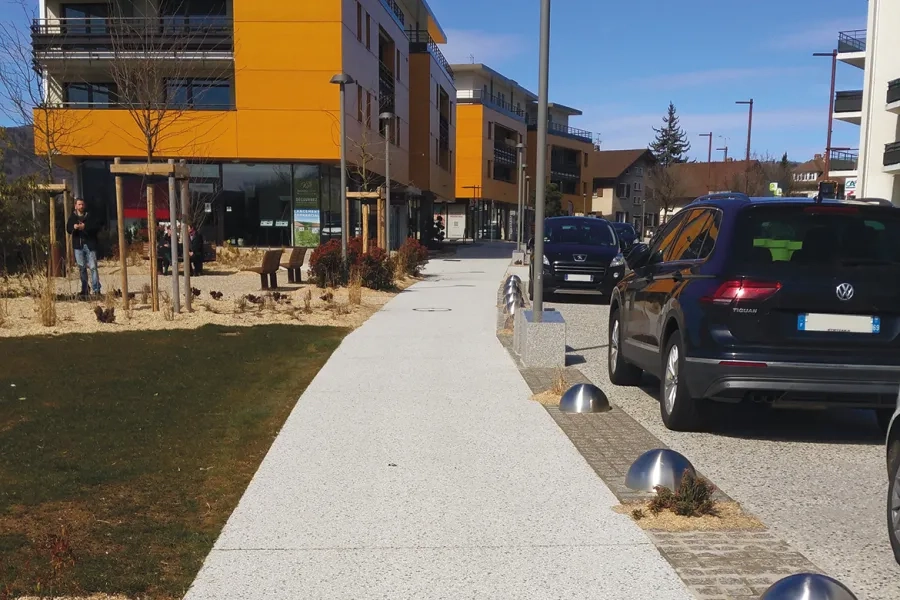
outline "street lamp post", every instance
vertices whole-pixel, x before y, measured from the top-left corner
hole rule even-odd
[[[543,266],[544,244],[544,223],[547,177],[547,154],[549,78],[549,61],[551,0],[541,0],[540,25],[539,78],[537,122],[535,224],[533,264],[533,312],[535,321],[540,323],[543,319]]]
[[[340,165],[341,175],[340,179],[341,191],[341,205],[340,209],[341,219],[341,240],[342,258],[345,268],[347,263],[348,247],[347,182],[346,145],[345,114],[346,86],[356,83],[354,79],[346,73],[335,74],[329,82],[340,86],[340,113],[339,117],[340,129]]]
[[[746,152],[745,177],[745,192],[749,194],[749,170],[751,150],[752,122],[754,101],[752,98],[748,101],[736,101],[736,104],[741,105],[749,105],[748,128]]]
[[[385,122],[385,220],[385,249],[389,257],[391,249],[390,232],[391,190],[390,167],[390,144],[389,127],[391,122],[396,116],[390,112],[384,112],[379,115],[380,119]]]
[[[711,190],[711,168],[713,133],[711,132],[709,133],[700,134],[700,137],[709,137],[708,158],[708,171],[707,182],[708,194]]]
[[[820,57],[832,57],[832,64],[829,103],[827,136],[824,163],[824,177],[829,178],[831,158],[830,158],[832,139],[835,95],[836,79],[837,51],[836,49],[829,53],[814,53],[813,56]]]
[[[518,184],[517,189],[518,200],[517,205],[517,252],[522,252],[523,223],[524,211],[524,175],[525,167],[523,157],[523,153],[526,146],[521,142],[516,145],[517,153],[518,172],[517,181]]]

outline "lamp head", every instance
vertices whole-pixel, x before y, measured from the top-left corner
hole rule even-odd
[[[329,83],[341,85],[346,85],[355,83],[355,80],[349,75],[345,73],[335,74],[331,79]]]

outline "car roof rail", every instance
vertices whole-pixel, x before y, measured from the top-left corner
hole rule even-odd
[[[750,201],[750,198],[747,194],[739,192],[730,192],[723,192],[711,193],[697,198],[692,202],[697,202],[709,200],[731,200]]]
[[[854,201],[857,202],[871,204],[876,204],[882,206],[895,206],[892,202],[886,199],[882,198],[868,197],[863,198],[854,198]]]

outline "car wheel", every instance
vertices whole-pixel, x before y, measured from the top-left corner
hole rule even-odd
[[[701,406],[702,400],[691,398],[683,375],[684,369],[684,355],[680,332],[676,331],[669,338],[663,357],[661,384],[660,405],[661,418],[667,428],[674,431],[694,431],[700,428],[701,422]]]
[[[615,385],[622,386],[634,386],[640,384],[643,370],[625,361],[621,353],[622,346],[621,341],[622,337],[620,323],[620,312],[616,308],[611,317],[609,327],[608,354],[609,380]]]
[[[894,411],[893,409],[877,409],[874,411],[878,427],[883,436],[887,434]]]
[[[900,447],[889,454],[890,458],[888,467],[889,471],[889,485],[887,499],[887,522],[889,538],[896,562],[900,563]],[[895,441],[894,445],[900,445],[900,442]]]

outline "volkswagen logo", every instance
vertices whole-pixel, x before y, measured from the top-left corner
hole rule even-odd
[[[854,294],[854,289],[852,285],[848,283],[843,283],[838,285],[836,289],[836,295],[839,300],[843,301],[847,301],[853,298]]]
[[[587,255],[581,254],[577,254],[573,255],[573,257],[576,262],[585,262],[587,258]]]

